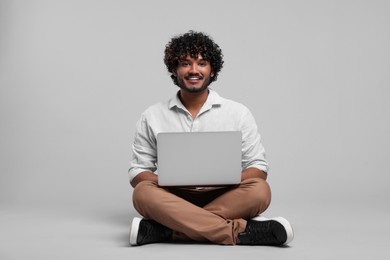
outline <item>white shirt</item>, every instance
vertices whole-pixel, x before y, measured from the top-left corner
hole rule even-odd
[[[163,132],[192,132],[215,131],[242,131],[242,169],[253,167],[268,173],[269,167],[265,157],[265,152],[255,120],[248,108],[241,104],[221,97],[213,90],[209,88],[209,96],[195,119],[182,103],[177,95],[168,101],[156,104],[145,110],[137,123],[135,136],[132,148],[133,152],[133,156],[130,165],[129,173],[130,181],[139,173],[145,171],[155,172],[157,169],[157,145],[156,138],[158,133]]]

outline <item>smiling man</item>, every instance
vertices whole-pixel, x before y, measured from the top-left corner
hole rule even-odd
[[[210,63],[206,60],[199,54],[197,58],[192,58],[189,54],[180,61],[177,70],[172,73],[177,79],[177,83],[182,90],[194,93],[199,93],[203,92],[207,88],[210,83],[211,79],[213,76],[212,69]]]
[[[260,216],[269,206],[271,198],[271,191],[267,181],[268,164],[265,158],[265,153],[254,117],[244,105],[221,97],[208,86],[216,80],[223,66],[223,57],[221,49],[209,36],[198,32],[191,31],[171,39],[166,47],[164,61],[173,81],[180,89],[172,99],[149,107],[142,115],[137,124],[133,147],[133,155],[129,171],[131,185],[134,187],[133,196],[134,207],[144,218],[133,218],[130,233],[130,245],[137,245],[162,242],[187,241],[208,242],[229,245],[265,245],[280,246],[288,244],[293,238],[293,231],[289,222],[281,217],[268,219]],[[203,131],[241,131],[243,137],[242,144],[242,164],[241,181],[240,185],[220,187],[167,188],[158,186],[156,134],[163,132],[201,132]]]

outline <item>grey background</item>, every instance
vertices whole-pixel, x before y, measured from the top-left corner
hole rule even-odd
[[[190,253],[194,258],[237,257],[277,259],[338,259],[350,257],[386,259],[389,255],[388,167],[390,120],[389,88],[390,78],[390,1],[248,1],[98,1],[0,0],[0,204],[0,259],[108,259],[135,259],[139,257],[166,259]],[[209,33],[221,47],[225,55],[225,65],[218,80],[212,87],[221,95],[243,103],[251,109],[257,120],[271,167],[269,181],[273,190],[273,202],[265,216],[281,215],[291,220],[297,236],[289,248],[249,247],[227,247],[211,245],[152,245],[134,248],[128,248],[128,234],[131,218],[137,214],[132,207],[127,171],[135,124],[143,110],[150,105],[170,97],[176,92],[162,61],[164,47],[171,37],[191,29]]]

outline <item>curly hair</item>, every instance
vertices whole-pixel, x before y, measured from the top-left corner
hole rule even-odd
[[[173,73],[177,68],[180,61],[189,55],[193,58],[197,58],[200,54],[202,58],[210,63],[214,76],[210,79],[210,83],[217,80],[218,74],[222,68],[224,63],[223,59],[223,55],[221,50],[219,46],[207,35],[200,32],[196,32],[192,30],[184,34],[174,37],[171,40],[166,46],[165,51],[164,62],[166,66],[169,73],[171,73],[171,77],[174,83],[178,85],[177,79]]]

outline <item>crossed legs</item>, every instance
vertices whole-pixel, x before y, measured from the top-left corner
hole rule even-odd
[[[160,187],[154,182],[146,181],[139,183],[135,188],[133,194],[133,203],[136,210],[145,218],[154,220],[167,227],[173,230],[173,240],[192,240],[202,242],[211,242],[219,244],[236,244],[238,242],[238,234],[244,231],[246,226],[246,220],[252,218],[265,211],[269,206],[271,198],[271,192],[269,186],[266,181],[258,178],[246,179],[237,186],[211,190],[203,190],[199,191],[191,189],[168,189]]]

